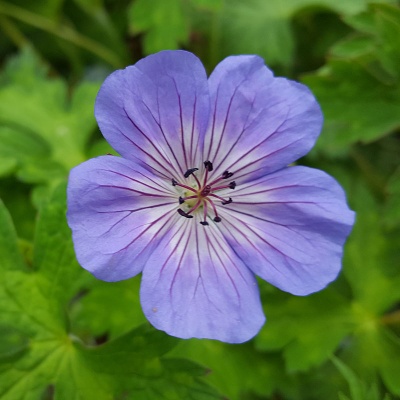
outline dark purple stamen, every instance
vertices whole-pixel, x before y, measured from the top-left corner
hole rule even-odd
[[[204,226],[205,226],[209,225],[207,221],[200,221],[200,224]]]
[[[233,201],[231,197],[229,197],[229,199],[225,201],[222,201],[222,205],[226,205],[232,203],[232,201]]]
[[[228,171],[224,171],[222,175],[222,176],[223,179],[227,179],[233,176],[235,174],[233,173]]]
[[[213,171],[213,166],[212,162],[209,161],[205,161],[204,164],[205,168],[210,172]]]
[[[172,177],[172,181],[171,179],[172,183],[172,185],[175,186],[179,183],[174,179]]]
[[[193,218],[193,216],[185,212],[181,209],[177,209],[177,212],[182,216],[188,218]]]
[[[179,204],[182,204],[186,201],[180,196],[178,200],[179,200]]]
[[[216,216],[213,220],[218,223],[219,222],[221,222],[221,218],[218,216]]]
[[[199,169],[197,168],[190,168],[192,169],[188,169],[184,174],[184,177],[187,178],[191,175],[196,171]]]
[[[229,183],[228,187],[231,189],[235,189],[236,187],[236,183],[237,182],[233,181]]]

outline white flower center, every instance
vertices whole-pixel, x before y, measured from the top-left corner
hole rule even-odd
[[[195,182],[193,187],[180,183],[173,179],[172,180],[172,186],[179,186],[185,189],[179,199],[179,204],[184,205],[185,210],[180,208],[176,211],[182,216],[188,218],[193,218],[193,213],[202,210],[204,218],[200,223],[205,226],[208,226],[207,217],[209,208],[211,208],[214,214],[213,222],[220,222],[221,218],[218,214],[215,202],[216,200],[220,200],[222,205],[232,203],[232,198],[225,199],[215,193],[223,189],[235,189],[236,185],[236,181],[232,181],[227,185],[220,182],[233,176],[233,172],[225,171],[220,178],[218,178],[212,181],[208,181],[209,174],[213,169],[213,164],[209,161],[204,161],[205,172],[203,182],[200,182],[195,173],[199,168],[192,168],[186,171],[184,175],[186,179],[192,176]]]

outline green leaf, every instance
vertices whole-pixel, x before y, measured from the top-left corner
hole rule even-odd
[[[53,303],[49,302],[47,298],[42,292],[40,286],[40,278],[33,274],[24,261],[18,247],[16,234],[11,222],[11,219],[1,202],[0,207],[1,238],[0,241],[0,254],[2,254],[0,268],[3,278],[0,282],[0,313],[2,316],[2,323],[12,329],[24,334],[27,337],[47,338],[56,332],[60,332],[63,322],[62,318],[59,317],[55,311]]]
[[[347,362],[350,365],[363,376],[375,379],[375,374],[379,374],[390,392],[398,396],[400,393],[400,386],[398,378],[400,373],[400,339],[389,329],[377,323],[378,324],[366,326],[356,332],[348,348],[343,351],[343,357]]]
[[[44,140],[38,135],[27,129],[22,129],[17,126],[9,125],[7,126],[0,126],[0,155],[3,156],[15,157],[15,159],[24,164],[28,163],[32,163],[44,158],[45,157],[49,157],[50,149],[45,140]]]
[[[278,350],[282,349],[288,371],[305,371],[316,365],[320,365],[330,357],[344,337],[351,332],[354,324],[351,312],[348,306],[348,300],[331,288],[306,297],[298,297],[275,291],[265,297],[264,302],[266,306],[267,321],[256,339],[257,348],[264,351]]]
[[[369,143],[391,133],[400,126],[400,116],[398,111],[400,107],[400,64],[398,63],[400,42],[400,8],[396,6],[375,4],[370,6],[369,12],[345,20],[360,32],[335,46],[327,65],[315,73],[304,78],[304,82],[311,88],[322,106],[325,118],[324,129],[316,147],[319,151],[335,155],[344,152],[350,144],[357,142]]]
[[[22,356],[23,352],[28,348],[29,342],[27,337],[21,332],[17,329],[15,329],[6,325],[0,325],[0,335],[1,339],[0,344],[0,360],[3,359],[3,360],[7,359],[9,361],[14,358],[14,359]]]
[[[109,283],[110,282],[95,281],[91,282],[90,287],[86,287],[87,293],[77,302],[73,303],[71,314],[74,332],[78,332],[80,337],[84,338],[89,335],[100,337],[106,335],[111,338],[119,336],[145,322],[146,320],[141,309],[139,297],[140,276],[125,281]]]
[[[0,155],[4,154],[16,161],[18,177],[23,180],[34,183],[41,182],[47,182],[65,177],[70,168],[85,160],[85,149],[88,140],[95,126],[93,111],[94,99],[99,87],[98,83],[84,82],[77,86],[69,100],[68,87],[62,79],[51,79],[46,77],[41,63],[30,49],[26,48],[18,57],[11,59],[0,77],[1,84],[0,90]]]
[[[66,307],[70,300],[80,288],[85,275],[84,271],[78,264],[76,260],[71,237],[71,232],[66,222],[66,201],[65,197],[66,185],[64,184],[58,186],[47,203],[40,211],[35,233],[33,259],[33,266],[43,280],[43,285],[46,285],[45,291],[51,300],[58,301],[62,307]]]
[[[49,161],[51,156],[51,150],[47,142],[34,132],[14,124],[4,124],[0,126],[0,169],[9,172],[16,172],[20,179],[26,182],[48,181],[50,176],[60,176],[60,170],[63,175],[66,171],[57,163]],[[5,168],[9,165],[9,171]]]
[[[244,2],[240,0],[228,0],[225,4],[225,8],[222,18],[222,40],[221,47],[223,55],[236,54],[257,54],[263,57],[269,65],[273,64],[290,65],[294,55],[294,40],[291,27],[291,18],[302,9],[313,7],[323,7],[338,13],[346,15],[363,11],[367,5],[367,0],[338,0],[288,0],[283,2],[279,0],[252,0]]]
[[[399,65],[400,53],[400,7],[385,5],[379,6],[375,5],[373,8],[376,14],[376,27],[379,35],[378,56],[386,70],[398,79],[400,78],[400,69]]]
[[[19,237],[27,240],[31,240],[33,236],[35,221],[35,213],[36,211],[27,199],[29,198],[31,187],[15,180],[10,177],[6,179],[0,179],[0,197],[15,220],[14,225]]]
[[[271,396],[277,388],[284,386],[286,391],[290,392],[290,388],[295,381],[296,377],[286,375],[281,357],[275,354],[269,354],[265,356],[256,350],[251,342],[239,345],[234,345],[226,344],[214,341],[193,339],[181,342],[171,353],[173,356],[186,357],[201,363],[209,367],[209,382],[213,384],[219,390],[227,395],[229,399],[236,400],[247,398],[245,394],[254,393],[262,397]]]
[[[227,398],[217,394],[216,390],[205,384],[202,378],[208,374],[208,369],[186,359],[161,359],[161,365],[163,368],[163,374],[156,379],[152,379],[152,385],[144,385],[139,389],[136,388],[131,397],[132,400],[139,398],[150,400],[157,398],[168,400],[178,400],[182,399],[199,400],[214,400],[216,399],[223,400]]]
[[[3,203],[0,199],[0,255],[1,253],[0,262],[0,267],[2,271],[14,271],[25,270],[25,267],[23,259],[19,251],[17,240],[17,235],[13,225],[12,220],[9,214],[5,208]],[[2,283],[5,280],[1,280]]]
[[[182,0],[153,0],[149,1],[145,0],[137,0],[132,3],[128,12],[129,24],[131,32],[135,34],[140,33],[145,33],[143,44],[145,53],[148,54],[166,49],[177,49],[181,45],[187,43],[189,33]]]
[[[223,5],[223,0],[192,0],[190,1],[196,8],[201,9],[203,9],[216,12],[216,11],[220,11]]]
[[[206,385],[201,379],[206,373],[206,369],[188,360],[159,358],[163,354],[172,349],[177,343],[177,339],[151,328],[149,324],[145,324],[137,329],[111,342],[85,353],[85,362],[95,374],[105,377],[110,376],[118,376],[118,381],[111,382],[111,386],[116,383],[115,391],[129,393],[129,399],[136,399],[151,400],[155,398],[173,400],[187,399],[200,400],[221,399],[215,390]]]
[[[0,177],[6,176],[10,174],[15,170],[17,165],[17,161],[13,157],[9,157],[5,156],[6,157],[1,157],[0,166]]]
[[[364,376],[370,378],[379,373],[390,392],[400,395],[400,387],[398,379],[400,372],[400,339],[390,327],[399,323],[400,315],[396,306],[400,298],[398,288],[400,284],[400,277],[397,254],[400,247],[399,236],[385,230],[383,226],[377,203],[360,182],[356,182],[351,193],[353,206],[357,212],[356,223],[346,249],[344,273],[351,287],[353,297],[351,306],[354,322],[354,329],[349,344],[342,349],[342,354],[347,363]]]
[[[345,378],[348,383],[350,390],[351,396],[350,400],[367,400],[366,395],[366,389],[362,382],[358,378],[354,371],[339,359],[335,357],[332,357],[332,362],[340,372]],[[346,397],[342,395],[343,398],[347,398]]]
[[[397,289],[400,284],[400,275],[397,264],[393,264],[392,251],[400,247],[399,236],[384,230],[377,204],[369,192],[360,184],[354,184],[352,194],[353,206],[357,213],[355,225],[346,248],[344,264],[345,264],[344,273],[351,286],[358,309],[357,313],[360,318],[365,318],[365,323],[391,308],[396,301],[400,300],[400,293]]]
[[[350,400],[381,400],[382,397],[378,388],[378,384],[375,379],[371,382],[367,382],[363,381],[358,377],[354,371],[339,359],[333,356],[332,361],[337,368],[340,372],[345,378],[349,386],[351,395],[352,396],[348,397],[341,393],[339,393],[339,399]],[[387,394],[384,399],[388,400],[391,397]]]

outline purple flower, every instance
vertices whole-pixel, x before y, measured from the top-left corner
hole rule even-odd
[[[78,262],[97,278],[107,281],[123,280],[142,273],[141,302],[144,314],[155,327],[180,338],[210,338],[233,343],[244,342],[255,336],[265,321],[255,275],[292,294],[306,295],[322,289],[336,277],[340,270],[343,246],[353,224],[354,214],[347,206],[344,192],[335,180],[321,171],[301,166],[286,167],[310,151],[318,136],[323,120],[320,108],[310,91],[304,85],[282,78],[276,78],[258,56],[232,56],[222,61],[208,79],[201,63],[193,54],[183,51],[165,51],[145,58],[134,65],[112,73],[101,87],[95,105],[95,114],[102,134],[122,157],[102,156],[85,162],[71,171],[68,189],[68,221],[71,228]]]

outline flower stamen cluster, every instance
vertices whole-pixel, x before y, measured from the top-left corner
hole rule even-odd
[[[218,223],[222,220],[218,213],[214,198],[220,200],[222,205],[226,205],[232,203],[233,201],[231,197],[226,199],[214,193],[224,189],[235,189],[236,185],[236,181],[232,181],[227,185],[223,185],[213,186],[223,180],[228,179],[233,176],[233,172],[226,171],[218,178],[208,183],[209,172],[213,171],[213,164],[209,161],[204,161],[205,172],[203,182],[202,184],[195,173],[199,168],[189,168],[184,174],[184,178],[188,179],[191,175],[194,178],[196,185],[192,187],[186,184],[179,183],[174,179],[172,179],[172,185],[181,187],[186,189],[186,197],[179,196],[178,200],[179,204],[195,202],[187,212],[178,207],[177,212],[182,216],[188,218],[193,218],[193,213],[203,207],[203,220],[199,222],[204,226],[209,225],[207,221],[208,209],[209,205],[211,207],[214,213],[213,221]]]

